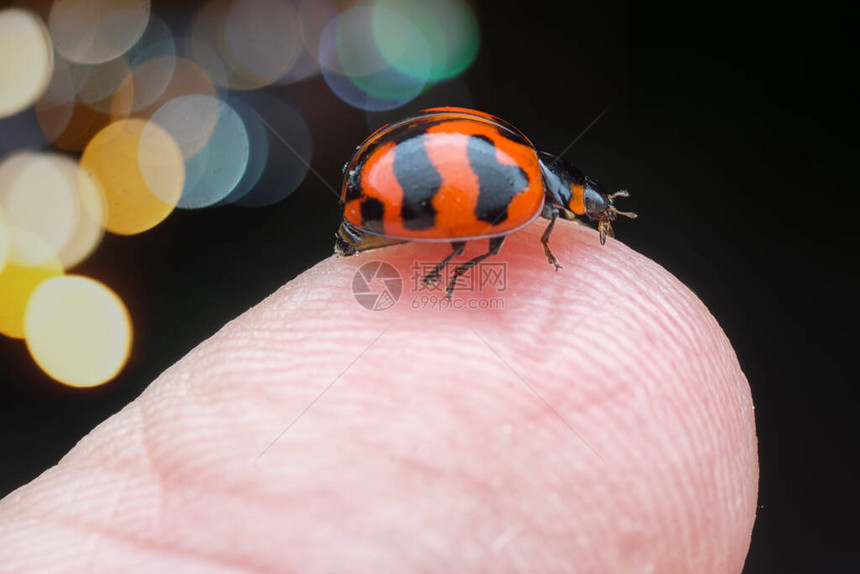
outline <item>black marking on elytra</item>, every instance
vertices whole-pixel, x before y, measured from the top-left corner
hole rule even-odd
[[[508,215],[507,209],[511,199],[528,187],[528,175],[521,167],[501,164],[497,160],[495,143],[489,138],[482,135],[469,136],[467,150],[471,168],[478,178],[480,188],[476,210],[476,217],[480,220],[495,225],[502,223],[507,219]]]
[[[394,144],[396,150],[402,143],[424,135],[430,128],[451,121],[461,121],[469,119],[458,117],[454,118],[448,117],[436,118],[435,114],[427,116],[420,116],[412,120],[394,126],[389,130],[379,135],[373,143],[359,148],[356,153],[357,157],[347,165],[353,166],[344,175],[344,202],[362,198],[363,193],[362,184],[362,178],[365,166],[372,154],[385,145]],[[517,129],[501,120],[497,120],[500,125],[495,128],[498,135],[518,144],[532,148],[531,144]],[[407,228],[416,229],[425,229],[433,226],[432,218],[428,223],[425,218],[413,218],[413,211],[403,213],[404,224]],[[409,223],[413,223],[419,227],[411,227]]]
[[[375,197],[366,197],[360,204],[361,219],[362,223],[361,227],[369,232],[384,233],[384,228],[383,220],[384,214],[384,203]]]
[[[344,202],[348,202],[352,200],[360,199],[362,195],[361,179],[363,170],[357,166],[352,168],[349,172],[345,174],[345,188],[343,200]]]
[[[361,198],[363,192],[362,179],[365,166],[372,154],[382,147],[393,143],[396,145],[405,140],[425,133],[428,128],[441,122],[438,121],[427,121],[425,118],[395,126],[382,134],[371,144],[356,149],[356,156],[345,166],[344,185],[345,189],[344,202]],[[352,169],[346,172],[347,165],[352,165]]]
[[[403,200],[401,210],[402,223],[407,229],[416,230],[430,229],[435,223],[436,210],[432,203],[432,199],[438,192],[442,182],[441,176],[429,158],[425,143],[425,135],[423,131],[416,137],[410,137],[399,142],[394,151],[395,155],[393,168],[395,176],[403,191]]]

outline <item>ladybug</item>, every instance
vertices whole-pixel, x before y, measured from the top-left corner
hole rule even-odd
[[[448,296],[452,295],[457,278],[483,260],[498,253],[507,235],[522,228],[539,216],[550,220],[540,240],[548,261],[558,270],[561,266],[549,247],[549,238],[558,217],[570,220],[583,215],[598,223],[601,245],[612,232],[611,222],[620,215],[635,219],[636,213],[615,210],[614,199],[629,196],[625,190],[606,195],[597,181],[590,179],[562,158],[539,150],[516,128],[495,116],[466,108],[445,107],[424,110],[416,116],[382,127],[368,137],[345,167],[341,201],[344,205],[344,219],[336,235],[335,254],[350,255],[366,250],[409,241],[450,242],[454,250],[424,277],[424,284],[433,285],[441,282],[441,273],[453,258],[462,254],[468,240],[489,239],[489,251],[457,266],[450,278],[446,291]]]

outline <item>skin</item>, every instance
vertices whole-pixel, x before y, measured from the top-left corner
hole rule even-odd
[[[226,326],[161,375],[139,398],[91,432],[56,466],[0,502],[0,572],[82,571],[285,572],[423,571],[518,572],[740,572],[746,555],[755,516],[758,470],[754,417],[749,387],[727,337],[697,297],[661,267],[612,239],[602,248],[594,230],[567,223],[557,225],[550,244],[565,268],[556,273],[543,256],[539,242],[544,220],[510,237],[495,261],[508,263],[508,291],[482,295],[504,298],[505,310],[413,310],[412,262],[440,260],[450,249],[447,244],[406,244],[348,258],[323,261]],[[396,265],[405,281],[400,303],[383,312],[368,312],[355,301],[350,286],[357,267],[379,258]],[[483,242],[467,247],[465,258],[486,250]],[[455,299],[481,298],[482,294],[456,292]]]

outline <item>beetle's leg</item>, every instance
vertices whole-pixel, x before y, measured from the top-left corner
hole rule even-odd
[[[555,266],[556,271],[562,267],[555,256],[552,253],[548,244],[550,236],[556,221],[559,215],[559,209],[549,204],[545,204],[543,216],[549,218],[550,222],[546,228],[541,238],[541,242],[546,256],[550,264]]]
[[[334,249],[336,255],[347,256],[372,249],[405,242],[405,240],[391,238],[364,232],[348,222],[343,221],[336,235],[336,241]]]
[[[462,254],[465,248],[465,241],[451,242],[453,250],[448,256],[439,263],[429,272],[425,276],[423,280],[424,284],[428,286],[435,285],[441,281],[441,272],[450,262],[453,258]]]
[[[462,275],[479,263],[489,257],[498,254],[505,239],[505,236],[492,237],[489,241],[489,250],[485,253],[467,261],[457,267],[454,271],[449,281],[446,291],[447,297],[450,299],[455,288],[457,279]]]

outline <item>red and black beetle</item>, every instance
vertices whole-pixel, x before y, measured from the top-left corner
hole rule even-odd
[[[548,241],[557,217],[571,220],[584,215],[598,223],[601,245],[612,232],[611,222],[621,215],[635,219],[635,213],[618,211],[614,206],[614,199],[628,196],[626,190],[607,195],[597,182],[587,177],[562,158],[537,150],[519,130],[495,116],[469,109],[448,107],[425,110],[416,116],[382,127],[367,138],[346,166],[341,200],[345,205],[343,222],[336,236],[335,253],[349,255],[382,246],[409,241],[451,242],[453,252],[424,277],[426,285],[440,282],[442,269],[454,258],[464,252],[466,240],[489,239],[489,251],[457,266],[450,279],[446,291],[451,296],[457,278],[481,261],[499,252],[506,235],[523,227],[539,216],[550,220],[541,240],[547,260],[558,269],[560,265],[550,250]]]

